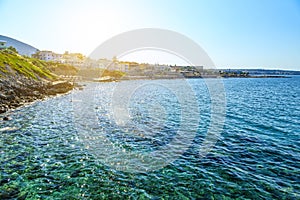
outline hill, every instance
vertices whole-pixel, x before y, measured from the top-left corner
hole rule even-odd
[[[73,89],[73,84],[63,80],[57,75],[52,72],[58,70],[69,70],[74,71],[78,70],[74,67],[61,64],[47,62],[32,58],[22,56],[8,49],[0,51],[0,113],[2,113],[20,106],[26,103],[31,102],[38,99],[42,99],[49,95],[55,95],[55,94],[68,92],[69,90]]]
[[[14,52],[7,50],[4,50],[0,51],[0,77],[3,78],[17,76],[22,76],[36,80],[47,79],[47,80],[51,80],[56,79],[56,76],[47,69],[47,65],[45,62],[35,59],[27,57],[24,57]]]
[[[6,45],[7,47],[11,46],[15,48],[17,48],[16,49],[20,55],[30,56],[38,51],[38,49],[32,46],[25,43],[12,38],[6,36],[0,35],[0,40],[6,41]]]

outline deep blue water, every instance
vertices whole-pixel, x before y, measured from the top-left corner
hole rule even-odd
[[[211,94],[203,79],[175,80],[127,81],[116,83],[87,83],[84,90],[78,90],[66,95],[51,98],[18,109],[9,113],[11,121],[0,121],[0,198],[39,199],[165,199],[300,199],[300,76],[294,76],[290,78],[236,79],[222,79],[225,98],[223,103],[218,103],[217,109],[213,110]],[[214,117],[221,113],[224,104],[224,124],[220,118],[217,124],[224,128],[215,136],[218,140],[214,141],[208,132]],[[203,145],[208,139],[213,142],[203,158],[199,153],[203,149]]]

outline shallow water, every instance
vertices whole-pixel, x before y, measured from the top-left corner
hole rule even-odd
[[[105,199],[109,198],[150,199],[162,198],[179,199],[224,199],[228,198],[245,199],[300,199],[300,76],[293,76],[292,78],[252,79],[224,79],[226,102],[226,115],[224,126],[217,142],[204,158],[199,155],[201,145],[206,138],[211,119],[211,100],[205,82],[201,79],[190,79],[186,81],[192,89],[192,95],[181,80],[126,81],[118,83],[88,83],[84,90],[38,102],[18,109],[10,113],[11,121],[0,121],[0,198],[57,199]],[[122,105],[126,105],[127,111],[122,110]]]

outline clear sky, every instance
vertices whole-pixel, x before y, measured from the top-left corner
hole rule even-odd
[[[42,50],[50,50],[61,53],[67,50],[71,52],[79,52],[88,55],[100,44],[113,36],[126,31],[141,28],[160,28],[172,30],[183,34],[195,41],[204,49],[218,67],[225,68],[259,68],[300,70],[300,0],[294,0],[160,0],[53,0],[0,0],[0,34],[11,37],[32,45]],[[129,57],[138,61],[159,62],[172,61],[172,57],[167,58],[167,55],[160,55],[162,60],[157,56],[143,57],[140,53]],[[159,60],[146,60],[155,58]]]

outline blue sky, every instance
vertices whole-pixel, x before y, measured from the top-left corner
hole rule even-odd
[[[81,1],[77,0],[53,0],[49,1],[37,0],[0,0],[0,34],[18,39],[41,49],[52,50],[61,54],[67,50],[71,52],[80,52],[87,55],[103,42],[117,34],[127,31],[140,28],[160,28],[172,30],[185,35],[195,41],[204,49],[214,62],[217,67],[226,68],[259,68],[300,70],[300,0],[294,0],[174,0],[117,0],[105,1],[87,0]],[[180,62],[171,56],[163,55],[146,56],[141,54],[136,54],[126,58],[149,62]]]

